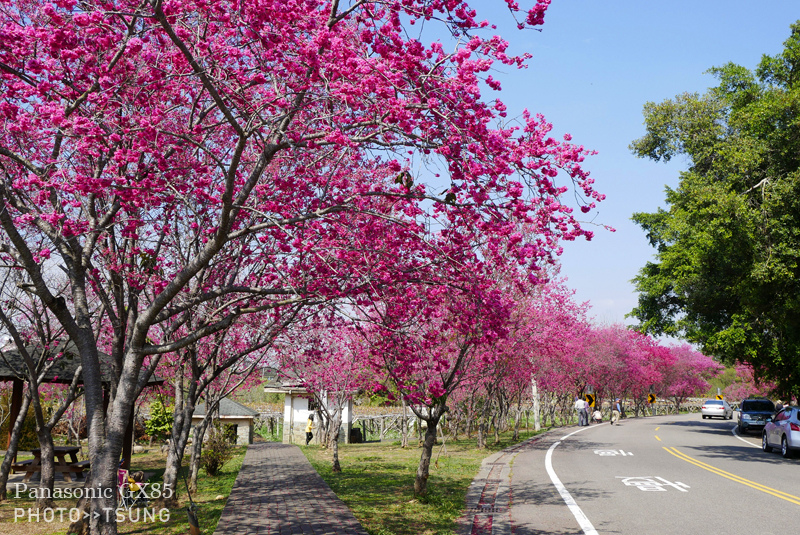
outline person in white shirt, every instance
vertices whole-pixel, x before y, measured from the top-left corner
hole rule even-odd
[[[602,414],[600,410],[596,408],[593,413],[592,415],[592,419],[593,423],[601,423],[602,421]]]
[[[586,416],[586,402],[580,397],[576,396],[576,399],[574,407],[578,413],[579,421],[579,426],[584,426],[588,424]]]

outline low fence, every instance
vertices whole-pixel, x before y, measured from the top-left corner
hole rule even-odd
[[[407,426],[407,436],[414,437],[419,435],[424,426],[410,410],[406,409],[405,416],[401,407],[356,407],[352,424],[354,441],[374,441],[397,440],[403,435],[403,425]],[[654,404],[642,403],[638,404],[633,400],[627,399],[622,402],[627,417],[654,416],[676,414],[676,407],[674,401],[666,399],[659,399]],[[259,435],[270,440],[281,440],[283,427],[283,412],[264,407],[268,409],[258,413],[254,421],[254,426]],[[688,398],[680,402],[679,412],[699,413],[706,398]],[[577,414],[570,408],[558,412],[565,417],[556,417],[556,424],[569,425],[574,417],[577,422]],[[521,412],[520,417],[525,428],[533,422],[532,407],[525,407]],[[600,406],[602,418],[607,421],[611,417],[610,402],[604,401]],[[738,403],[730,403],[733,408],[738,409]]]

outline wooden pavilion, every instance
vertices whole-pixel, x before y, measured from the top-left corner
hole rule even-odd
[[[24,383],[26,379],[26,367],[22,356],[15,346],[11,345],[0,348],[0,382],[12,381],[12,392],[8,435],[6,443],[6,450],[10,444],[12,428],[21,410]],[[68,342],[52,352],[58,355],[43,379],[41,384],[71,384],[77,370],[82,363],[76,347],[72,342]],[[109,400],[108,394],[113,376],[111,362],[111,357],[103,352],[99,353],[104,396],[104,412],[107,408]],[[133,449],[133,433],[134,429],[133,414],[131,412],[123,446],[123,467],[128,469]],[[41,347],[36,346],[26,348],[30,355],[37,361],[41,355]],[[164,381],[152,376],[147,382],[148,386],[159,385]]]

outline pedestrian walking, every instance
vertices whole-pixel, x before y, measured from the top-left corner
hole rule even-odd
[[[621,402],[620,398],[616,398],[616,399],[612,405],[612,409],[611,424],[612,425],[619,421],[622,411]]]
[[[313,437],[313,432],[312,434],[313,426],[313,415],[309,415],[306,428],[306,445],[310,445],[309,444]]]

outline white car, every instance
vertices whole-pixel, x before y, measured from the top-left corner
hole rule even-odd
[[[800,412],[797,407],[785,407],[773,418],[768,418],[762,434],[762,449],[767,452],[771,451],[774,448],[779,448],[782,455],[787,458],[792,456],[794,451],[800,450]]]
[[[726,400],[707,399],[703,404],[701,408],[701,414],[703,419],[715,417],[718,417],[729,420],[733,418],[733,410]]]

